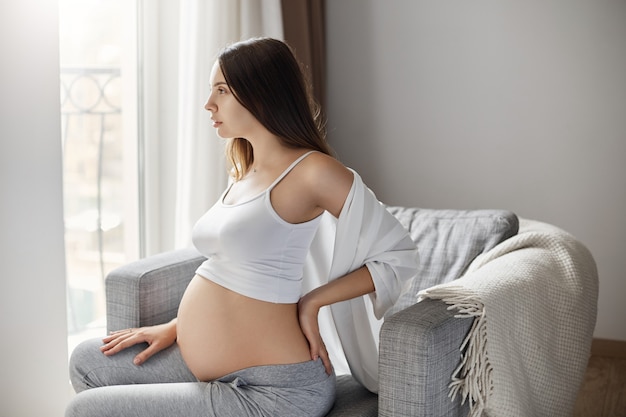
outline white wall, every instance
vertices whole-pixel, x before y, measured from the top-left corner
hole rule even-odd
[[[590,248],[598,264],[600,279],[599,309],[595,337],[626,341],[626,303],[622,300],[626,294],[626,89],[626,2],[615,0],[484,1],[346,0],[327,2],[329,138],[343,161],[358,170],[382,200],[392,204],[437,208],[507,208],[524,217],[550,222],[574,234]]]
[[[19,417],[62,416],[70,392],[67,368],[67,339],[62,204],[59,63],[57,6],[55,1],[21,0],[3,3],[0,7],[0,51],[2,58],[0,69],[0,184],[0,349],[0,416]]]

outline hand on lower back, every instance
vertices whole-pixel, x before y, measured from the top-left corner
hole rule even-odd
[[[328,375],[332,374],[332,367],[328,352],[320,334],[318,322],[318,317],[319,309],[309,303],[306,296],[301,298],[298,304],[298,310],[300,326],[309,344],[311,359],[314,360],[321,359]]]

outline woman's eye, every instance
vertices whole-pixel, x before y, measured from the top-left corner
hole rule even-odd
[[[220,94],[225,94],[226,92],[227,91],[223,88],[219,88],[217,90],[219,95]]]

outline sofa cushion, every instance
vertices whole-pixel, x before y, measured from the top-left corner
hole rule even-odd
[[[350,375],[339,375],[337,378],[337,386],[336,399],[333,407],[325,417],[373,417],[378,416],[378,395],[370,392],[361,385]]]
[[[475,257],[491,249],[501,242],[518,233],[519,222],[517,216],[512,212],[504,210],[446,210],[411,208],[388,206],[387,208],[401,223],[408,230],[411,237],[417,244],[420,261],[420,271],[410,285],[410,290],[404,293],[396,304],[386,315],[391,315],[417,302],[417,294],[420,290],[457,279],[461,276]]]

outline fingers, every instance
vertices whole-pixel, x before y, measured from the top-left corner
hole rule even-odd
[[[135,356],[133,362],[136,366],[142,364],[157,352],[166,348],[174,343],[176,339],[176,329],[169,324],[145,327],[137,329],[127,329],[113,332],[102,340],[104,344],[100,349],[105,355],[110,356],[130,347],[142,343],[147,343],[148,347]]]
[[[149,358],[160,350],[157,346],[156,344],[151,344],[146,349],[141,352],[134,358],[133,363],[138,366],[142,364],[148,360]]]
[[[113,332],[108,336],[103,339],[104,345],[99,349],[107,356],[113,355],[123,350],[139,343],[146,342],[145,338],[138,329],[127,329]]]
[[[136,329],[128,328],[130,329],[126,329],[115,331],[110,332],[108,336],[102,339],[104,343],[108,343],[113,340],[126,336],[130,336]]]
[[[305,336],[309,343],[311,358],[313,360],[321,359],[326,371],[326,373],[330,375],[332,372],[332,366],[329,354],[327,349],[320,334],[316,328],[314,332],[305,332]]]
[[[321,337],[317,319],[319,310],[318,308],[307,308],[307,306],[303,299],[301,299],[298,306],[299,308],[299,320],[301,328],[309,344],[311,359],[314,360],[321,359],[326,371],[329,376],[332,372],[332,366],[327,349]]]
[[[321,338],[320,339],[320,344],[319,349],[318,347],[314,353],[313,348],[311,349],[312,359],[314,360],[321,359],[323,364],[326,372],[329,376],[332,372],[332,366],[328,352],[326,347]]]

